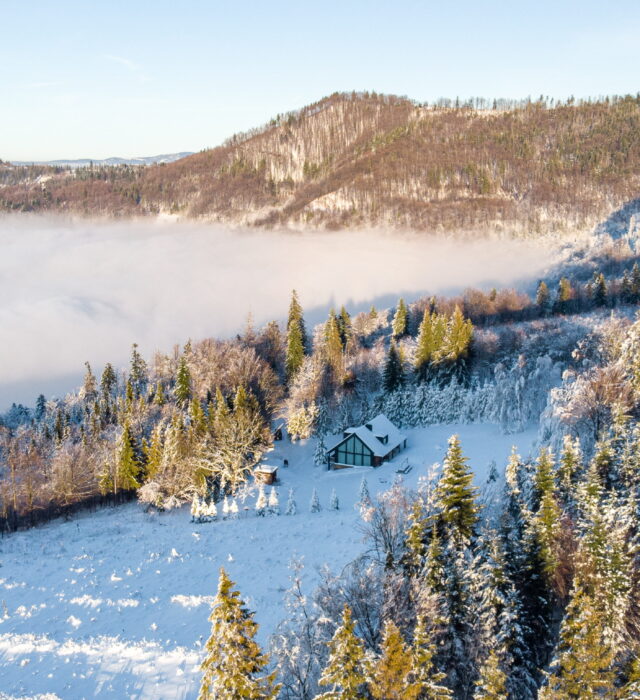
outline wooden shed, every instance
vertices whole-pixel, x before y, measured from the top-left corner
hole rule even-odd
[[[270,485],[277,481],[277,475],[278,465],[261,464],[254,469],[254,479],[258,482]]]

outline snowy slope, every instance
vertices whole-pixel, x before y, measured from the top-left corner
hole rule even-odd
[[[289,487],[294,489],[299,513],[293,516],[259,518],[253,514],[253,496],[244,504],[249,508],[239,520],[196,525],[190,522],[189,508],[159,515],[146,514],[135,504],[84,515],[71,522],[56,522],[42,528],[13,535],[0,542],[0,700],[49,693],[48,700],[59,698],[194,698],[198,695],[200,651],[209,633],[208,615],[220,565],[225,566],[260,623],[260,640],[263,644],[284,615],[282,601],[287,585],[291,558],[304,557],[307,592],[312,592],[318,567],[326,563],[336,571],[357,555],[362,548],[356,505],[361,477],[366,475],[372,495],[389,487],[400,464],[406,459],[414,466],[404,482],[413,487],[434,461],[442,461],[449,435],[458,432],[479,484],[483,483],[492,459],[502,471],[513,442],[526,457],[535,438],[535,429],[513,436],[502,435],[497,427],[488,425],[446,425],[408,431],[408,448],[393,461],[375,470],[365,467],[331,473],[312,465],[313,441],[302,444],[279,443],[268,461],[289,460],[289,469],[280,469],[279,501],[283,512]],[[318,515],[307,512],[312,488],[317,487],[323,509]],[[329,495],[334,487],[340,497],[340,512],[328,511]]]

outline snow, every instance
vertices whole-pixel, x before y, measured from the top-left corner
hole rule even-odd
[[[224,565],[260,624],[259,641],[264,644],[283,616],[283,595],[289,584],[289,563],[295,558],[304,558],[303,584],[310,594],[317,579],[317,568],[327,563],[336,571],[357,555],[362,547],[357,505],[362,477],[366,477],[372,497],[390,486],[405,458],[413,468],[403,479],[412,488],[434,462],[442,462],[450,434],[458,433],[479,485],[484,483],[493,460],[502,472],[513,443],[527,456],[537,434],[534,427],[518,435],[504,436],[496,425],[438,425],[407,431],[408,446],[395,460],[378,468],[362,467],[329,472],[313,465],[314,440],[293,444],[283,441],[268,455],[272,464],[288,458],[290,467],[279,469],[278,492],[281,500],[291,487],[298,504],[308,504],[315,487],[323,509],[313,514],[303,505],[295,515],[257,517],[253,508],[256,492],[241,506],[239,519],[200,524],[190,523],[189,506],[162,514],[146,514],[137,503],[84,514],[70,522],[57,521],[37,529],[14,534],[0,541],[0,700],[29,697],[66,698],[196,698],[200,679],[199,664],[210,627],[208,617],[220,566]],[[330,496],[334,488],[341,510],[330,510]]]

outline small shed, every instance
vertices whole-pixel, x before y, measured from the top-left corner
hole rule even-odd
[[[277,481],[277,476],[278,466],[267,464],[261,464],[254,469],[254,477],[257,482],[270,485]]]

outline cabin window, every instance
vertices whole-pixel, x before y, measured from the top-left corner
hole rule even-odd
[[[371,466],[372,462],[372,453],[356,436],[352,436],[337,447],[337,462],[343,464],[358,466]]]

